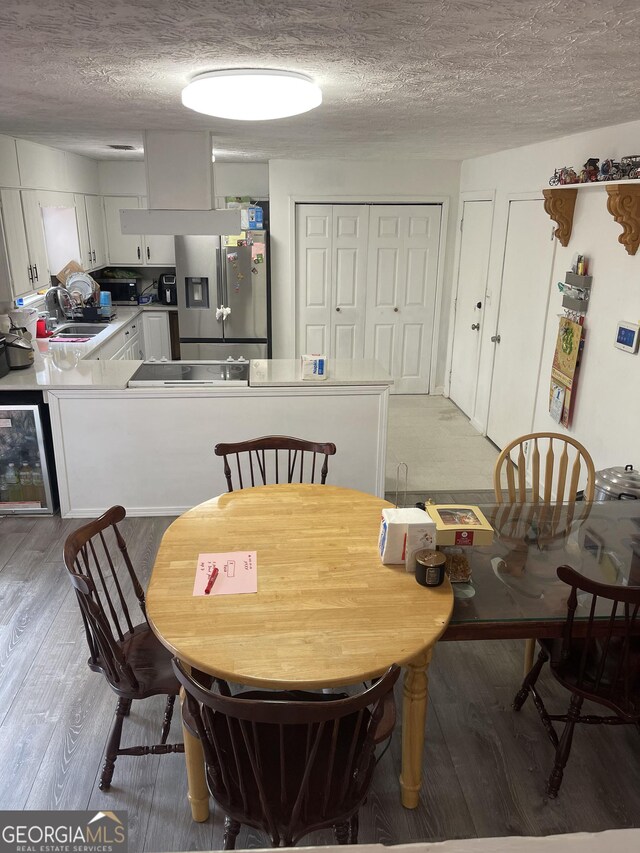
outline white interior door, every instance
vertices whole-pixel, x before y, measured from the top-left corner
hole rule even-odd
[[[441,211],[440,205],[372,205],[370,216],[367,275],[368,283],[365,343],[365,357],[377,359],[394,378],[393,393],[428,393],[434,321]]]
[[[366,289],[366,254],[369,210],[366,205],[305,205],[297,205],[297,242],[298,332],[298,353],[323,353],[332,358],[350,359],[363,357]]]
[[[489,405],[488,436],[498,447],[504,448],[512,439],[531,431],[533,420],[550,287],[550,283],[556,242],[553,238],[553,232],[541,200],[514,200],[510,202],[497,331],[500,341],[496,344]]]
[[[474,414],[481,335],[486,336],[487,330],[483,328],[483,314],[490,249],[493,211],[493,201],[480,200],[463,202],[462,232],[455,305],[455,315],[449,396],[463,412],[471,418]]]
[[[364,353],[365,321],[365,311],[367,284],[367,251],[369,208],[365,205],[335,205],[333,209],[333,242],[332,253],[333,273],[332,278],[333,284],[331,306],[331,356],[341,359],[363,358]]]
[[[331,205],[305,205],[296,206],[296,272],[297,294],[298,334],[297,341],[298,355],[316,353],[330,354],[331,296],[333,209]]]

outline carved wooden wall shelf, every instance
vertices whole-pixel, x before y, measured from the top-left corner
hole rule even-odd
[[[622,224],[623,232],[618,239],[630,255],[635,255],[640,243],[640,185],[636,184],[632,185],[620,183],[606,185],[608,195],[607,202],[607,208],[617,223]]]
[[[555,234],[562,246],[567,247],[571,235],[573,218],[578,189],[576,188],[569,188],[567,189],[543,189],[543,195],[545,199],[544,204],[544,209],[553,221],[557,223],[558,227],[555,231]]]
[[[597,182],[551,189],[543,189],[545,211],[557,225],[555,234],[562,246],[567,247],[571,236],[573,219],[578,190],[606,188],[607,194],[607,209],[617,223],[622,226],[623,232],[618,239],[630,255],[635,255],[640,244],[640,179],[631,181]]]

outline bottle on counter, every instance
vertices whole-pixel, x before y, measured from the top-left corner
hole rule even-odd
[[[5,500],[9,502],[22,501],[22,491],[19,480],[19,475],[15,463],[11,462],[7,464],[4,477],[6,487],[6,496]]]

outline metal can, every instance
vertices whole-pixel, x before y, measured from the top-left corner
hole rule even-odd
[[[436,587],[443,583],[445,575],[445,566],[446,558],[442,553],[431,549],[424,549],[415,553],[416,565],[415,577],[417,582],[423,586]]]

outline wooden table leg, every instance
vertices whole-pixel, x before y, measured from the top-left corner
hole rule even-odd
[[[193,821],[204,822],[209,818],[209,793],[206,780],[203,751],[200,740],[191,733],[183,723],[183,734],[185,750],[185,756],[188,784],[188,799],[190,803]],[[184,688],[180,692],[181,706],[185,700]]]
[[[402,806],[406,808],[417,808],[421,787],[426,715],[428,699],[428,668],[432,655],[432,648],[422,653],[408,664],[404,680],[402,717],[403,721],[402,734],[402,766],[400,780]]]

